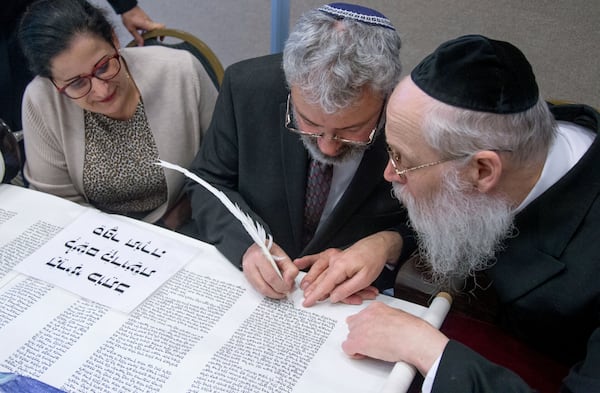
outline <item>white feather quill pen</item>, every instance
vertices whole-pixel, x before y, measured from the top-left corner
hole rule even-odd
[[[283,278],[275,260],[281,258],[271,254],[270,251],[273,241],[272,236],[267,234],[263,226],[254,220],[246,213],[241,210],[238,205],[233,203],[223,192],[217,189],[201,178],[186,169],[174,164],[161,160],[157,164],[169,169],[177,171],[200,184],[218,198],[227,209],[239,220],[246,231],[249,235],[260,248],[266,257],[270,262],[280,278]]]

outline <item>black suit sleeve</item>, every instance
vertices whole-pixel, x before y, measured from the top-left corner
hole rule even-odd
[[[569,374],[564,381],[564,392],[600,392],[600,326],[593,333],[588,341],[586,358],[583,361],[577,364],[571,369]]]
[[[485,393],[500,392],[533,392],[518,375],[507,369],[488,361],[474,351],[454,340],[450,340],[447,345],[442,356],[435,378],[432,389],[432,393],[471,392]]]
[[[130,10],[136,6],[137,6],[137,0],[108,0],[108,1],[117,14],[122,14]]]
[[[459,392],[535,392],[536,390],[530,386],[516,374],[508,369],[491,362],[470,349],[454,340],[450,340],[443,353],[432,388],[432,393]],[[600,392],[600,334],[600,328],[597,328],[589,338],[587,348],[587,354],[584,360],[574,365],[564,380],[560,389],[560,393],[577,393]]]
[[[238,152],[237,131],[231,81],[231,69],[228,69],[224,77],[213,115],[211,123],[204,137],[198,154],[191,165],[191,171],[224,193],[245,212],[253,213],[237,190],[238,186]],[[216,197],[202,186],[188,179],[185,187],[190,197],[192,209],[192,221],[182,232],[214,245],[228,260],[241,269],[241,260],[244,253],[253,242],[240,223],[223,205]],[[253,219],[259,219],[254,214]]]

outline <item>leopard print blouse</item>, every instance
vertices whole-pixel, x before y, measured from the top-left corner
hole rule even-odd
[[[125,121],[116,120],[101,114],[84,110],[85,132],[85,150],[83,174],[83,184],[86,195],[91,204],[101,210],[140,218],[167,201],[167,186],[163,168],[154,164],[160,156],[149,125],[141,99],[132,118]]]

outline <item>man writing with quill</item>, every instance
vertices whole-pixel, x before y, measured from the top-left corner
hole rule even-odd
[[[291,33],[283,54],[262,57],[233,64],[226,72],[212,121],[191,170],[219,190],[262,225],[275,239],[270,253],[275,255],[282,279],[239,223],[208,190],[194,182],[188,183],[192,206],[192,222],[183,232],[215,245],[230,261],[243,270],[246,277],[260,293],[273,298],[283,298],[292,288],[299,269],[311,269],[300,285],[305,292],[305,305],[310,306],[320,299],[310,296],[314,285],[330,272],[350,272],[337,288],[329,293],[333,301],[360,302],[377,294],[375,287],[370,286],[353,295],[343,293],[344,286],[356,279],[374,282],[380,290],[392,286],[384,280],[393,277],[393,269],[384,269],[385,274],[379,275],[385,264],[396,265],[413,246],[407,227],[405,213],[389,193],[390,186],[380,175],[388,162],[383,129],[386,98],[400,78],[400,38],[388,19],[375,10],[345,3],[331,3],[303,14]]]

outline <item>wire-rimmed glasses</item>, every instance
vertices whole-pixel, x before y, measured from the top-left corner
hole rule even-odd
[[[325,136],[325,132],[318,133],[310,132],[301,130],[295,127],[295,123],[293,118],[293,114],[291,108],[291,94],[288,94],[286,108],[285,127],[290,131],[305,136],[313,138],[321,138]],[[381,128],[385,106],[383,105],[378,118],[375,129],[374,127],[370,133],[367,141],[359,141],[345,138],[334,135],[329,138],[332,140],[354,146],[368,146],[373,142],[376,132]]]
[[[397,175],[403,179],[406,179],[406,173],[425,168],[441,164],[450,161],[466,157],[466,155],[455,157],[443,159],[402,169],[400,166],[400,161],[401,159],[398,153],[394,152],[392,148],[388,144],[387,149],[392,167]]]
[[[400,165],[401,158],[399,154],[394,151],[388,144],[387,146],[387,151],[389,156],[389,160],[396,174],[404,180],[406,179],[406,174],[413,171],[437,165],[450,161],[461,159],[469,156],[469,154],[465,154],[454,157],[447,158],[407,168],[401,168]],[[488,150],[498,152],[506,152],[510,153],[513,151],[509,149],[486,149]]]

